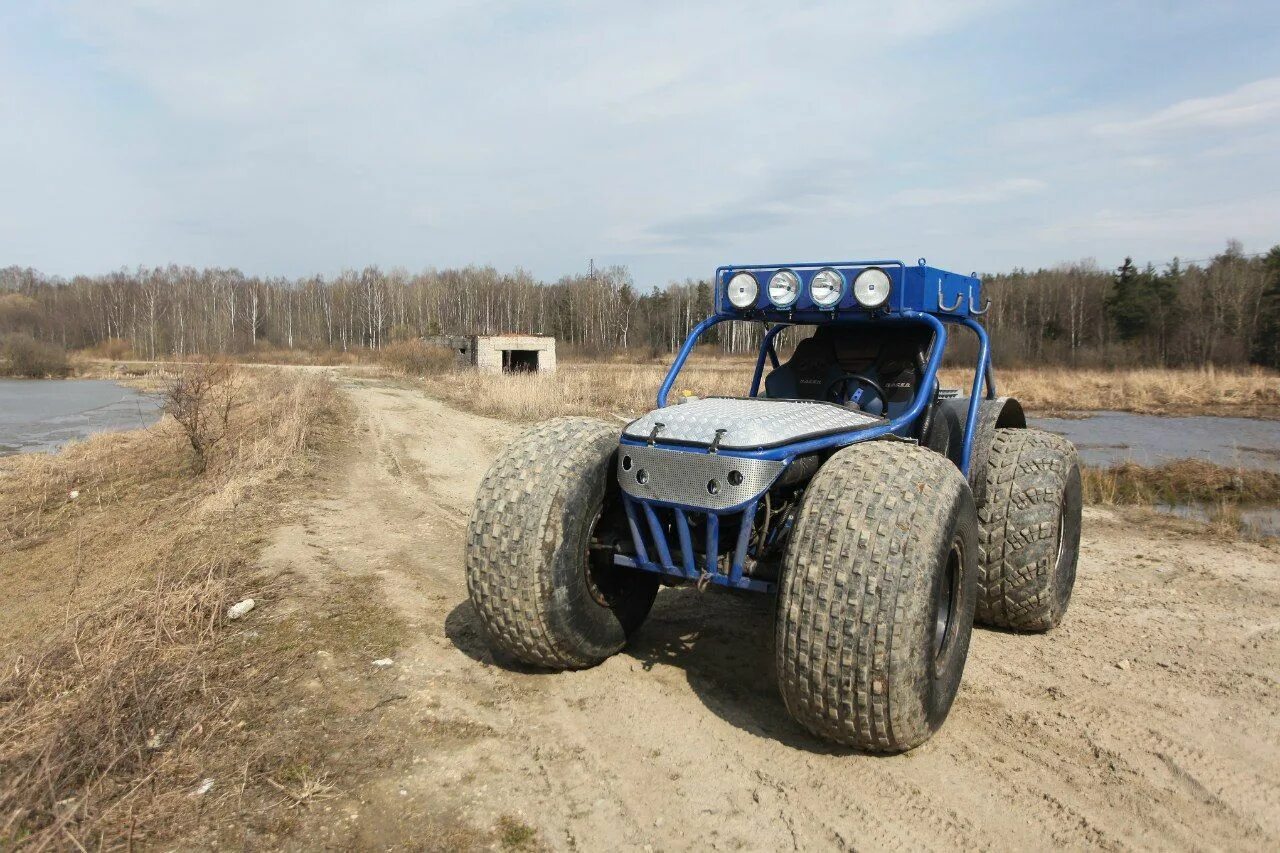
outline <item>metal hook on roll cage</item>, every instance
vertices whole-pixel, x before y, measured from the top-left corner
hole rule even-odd
[[[938,288],[938,301],[939,309],[944,312],[951,313],[957,311],[965,300],[965,293],[959,293],[953,305],[947,305],[944,300],[943,284],[939,279]]]
[[[989,310],[991,306],[991,301],[988,296],[982,308],[978,308],[974,299],[972,290],[973,286],[971,283],[969,291],[970,309],[971,315],[980,316],[985,315]]]

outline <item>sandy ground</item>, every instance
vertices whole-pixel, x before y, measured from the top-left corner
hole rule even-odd
[[[1040,637],[976,630],[961,691],[941,733],[905,756],[873,757],[832,747],[807,735],[787,717],[774,685],[771,603],[768,599],[665,589],[634,646],[592,671],[554,674],[505,668],[490,656],[466,596],[462,565],[463,536],[474,489],[512,425],[456,411],[413,390],[369,380],[346,381],[360,414],[351,457],[296,524],[280,529],[267,561],[322,581],[336,573],[371,574],[417,637],[386,666],[335,658],[379,698],[367,717],[396,747],[381,769],[335,780],[334,798],[314,804],[296,838],[300,846],[418,849],[500,844],[568,850],[1035,848],[1039,847],[1278,849],[1280,827],[1280,553],[1259,544],[1214,542],[1184,525],[1136,524],[1110,512],[1087,510],[1078,585],[1066,625]]]

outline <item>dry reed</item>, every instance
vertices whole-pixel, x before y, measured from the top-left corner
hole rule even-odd
[[[230,779],[257,769],[262,756],[238,754],[230,736],[254,710],[255,690],[244,679],[274,666],[267,643],[247,646],[225,630],[226,606],[240,597],[270,595],[274,584],[252,566],[259,538],[276,522],[288,475],[304,474],[313,462],[316,431],[333,421],[336,402],[330,384],[316,376],[289,377],[259,371],[235,377],[246,402],[232,413],[229,435],[210,453],[207,470],[197,477],[190,464],[190,449],[169,418],[147,430],[96,436],[54,455],[17,456],[0,462],[0,578],[7,589],[0,610],[0,849],[147,846],[231,802]],[[203,779],[217,776],[220,787],[198,794]]]
[[[1049,368],[997,371],[998,392],[1017,397],[1030,412],[1038,414],[1069,411],[1114,410],[1158,414],[1224,414],[1280,417],[1280,376],[1261,370],[1146,370],[1108,371]],[[636,416],[654,405],[656,392],[666,372],[665,364],[596,362],[563,364],[556,375],[521,374],[494,375],[465,370],[428,373],[423,378],[428,394],[483,415],[518,421],[531,421],[571,414]],[[743,396],[749,389],[753,366],[751,360],[701,357],[692,359],[678,377],[674,392],[687,389],[700,396]],[[951,368],[943,372],[942,385],[969,389],[973,374]]]
[[[1082,472],[1085,501],[1094,504],[1165,505],[1195,502],[1214,505],[1280,505],[1280,473],[1244,468],[1230,468],[1195,459],[1184,459],[1146,468],[1131,462],[1103,468],[1086,467]]]

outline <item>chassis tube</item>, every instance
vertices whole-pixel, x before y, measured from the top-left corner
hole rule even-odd
[[[994,396],[994,389],[990,381],[990,363],[989,338],[983,327],[972,318],[955,318],[948,321],[966,326],[974,332],[978,339],[980,348],[978,362],[975,370],[963,439],[960,467],[961,472],[967,479],[970,472],[974,436],[984,380],[988,383],[987,391],[989,396]]]
[[[664,408],[667,404],[667,398],[680,371],[700,336],[712,327],[721,322],[735,318],[728,315],[714,314],[701,321],[690,333],[681,348],[675,360],[672,364],[657,394],[657,408]]]
[[[791,324],[779,323],[769,328],[762,340],[756,363],[749,395],[754,398],[758,396],[760,384],[763,374],[766,356],[771,356],[774,368],[778,366],[777,357],[772,347],[774,338],[779,333]]]

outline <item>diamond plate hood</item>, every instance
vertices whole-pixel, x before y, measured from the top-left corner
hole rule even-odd
[[[777,400],[762,398],[705,398],[656,409],[627,425],[622,433],[628,438],[649,439],[657,425],[656,441],[710,446],[719,430],[723,430],[719,448],[745,450],[770,447],[866,427],[883,422],[880,418],[828,402],[797,400]]]

